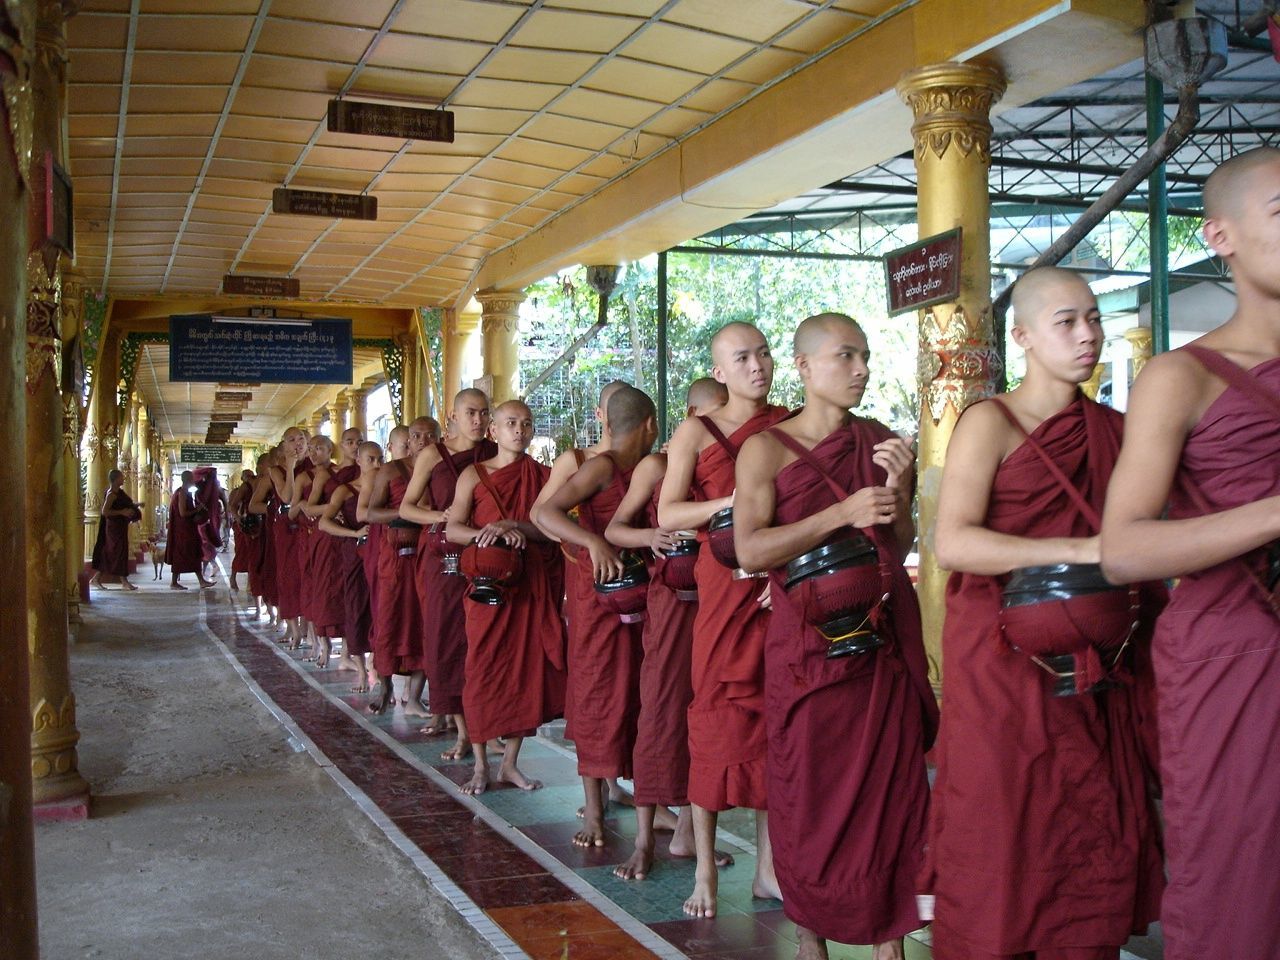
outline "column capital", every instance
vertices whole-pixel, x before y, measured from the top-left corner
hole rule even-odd
[[[1153,344],[1152,328],[1139,326],[1124,331],[1123,336],[1129,342],[1131,349],[1132,374],[1135,379],[1146,364],[1152,358]]]
[[[931,153],[941,160],[953,145],[965,157],[975,152],[984,164],[989,163],[991,127],[989,113],[992,106],[1005,92],[1006,80],[998,69],[979,64],[948,62],[918,68],[905,74],[895,86],[899,94],[912,109],[915,120],[912,126],[916,163],[920,163]]]
[[[482,331],[487,334],[500,331],[513,332],[516,328],[519,306],[527,298],[523,290],[500,290],[490,289],[478,292],[475,296],[482,307]]]

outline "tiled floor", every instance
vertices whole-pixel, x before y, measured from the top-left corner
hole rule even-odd
[[[370,695],[351,692],[352,673],[320,669],[271,641],[264,627],[211,596],[206,612],[209,627],[269,697],[382,814],[527,955],[536,958],[641,958],[689,956],[704,960],[794,957],[796,932],[777,901],[752,898],[753,848],[729,833],[717,845],[733,854],[736,863],[720,872],[719,917],[709,920],[686,919],[680,906],[692,887],[694,862],[670,857],[665,851],[666,834],[658,834],[658,861],[650,878],[636,883],[614,878],[612,868],[631,853],[636,819],[628,807],[613,806],[606,821],[606,844],[599,848],[576,848],[570,840],[581,823],[574,815],[583,798],[573,759],[555,737],[526,740],[520,768],[545,783],[544,789],[529,794],[499,783],[475,800],[463,797],[454,787],[469,778],[470,762],[440,759],[449,737],[424,737],[420,722],[409,722],[400,710],[375,718],[363,709]],[[832,945],[832,960],[870,957],[869,948]],[[745,835],[751,829],[748,817],[725,817],[730,829]],[[907,957],[916,960],[930,956],[924,944],[908,939]]]

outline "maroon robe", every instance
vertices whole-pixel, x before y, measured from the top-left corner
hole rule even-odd
[[[274,566],[276,582],[276,603],[279,619],[291,619],[302,615],[302,536],[297,520],[290,520],[285,509],[277,519],[273,527],[274,549]],[[301,475],[311,468],[311,460],[305,459],[294,467],[294,499],[297,500]]]
[[[300,511],[296,519],[296,547],[298,562],[299,604],[302,616],[314,625],[316,621],[315,601],[318,587],[317,578],[318,521],[307,516],[306,511]],[[295,483],[295,502],[307,503],[312,492],[318,467],[311,464]]]
[[[1280,723],[1280,616],[1272,610],[1248,569],[1262,570],[1264,550],[1182,577],[1157,625],[1154,641],[1169,882],[1161,910],[1166,960],[1236,960],[1275,955],[1280,901],[1280,878],[1273,854],[1280,854],[1280,769],[1274,751]],[[1169,513],[1174,518],[1217,512],[1280,494],[1280,426],[1274,413],[1234,386],[1213,401],[1186,439]],[[1280,357],[1249,371],[1270,393],[1280,398]],[[1196,506],[1187,488],[1198,488],[1201,506]]]
[[[369,594],[364,557],[367,548],[360,547],[354,537],[336,538],[339,561],[339,585],[336,589],[343,601],[342,636],[346,655],[361,656],[371,652],[370,637],[371,620]],[[350,493],[341,505],[338,518],[345,527],[355,531],[361,526],[355,517],[359,493],[348,483],[344,483]]]
[[[639,805],[683,806],[688,803],[689,754],[687,712],[692,697],[691,668],[693,625],[698,607],[697,603],[678,599],[674,590],[655,575],[650,581],[647,597],[647,615],[643,626],[639,697],[640,703],[634,752],[634,801]],[[656,516],[660,483],[649,506],[647,519],[650,527],[658,527]]]
[[[372,642],[378,631],[378,570],[382,539],[382,525],[370,523],[365,543],[358,548],[365,576],[366,587],[368,592],[369,616],[369,633],[370,651],[372,651]]]
[[[695,621],[691,673],[694,694],[688,712],[690,762],[689,801],[713,812],[738,807],[766,809],[765,762],[767,746],[764,716],[764,676],[763,643],[770,614],[756,600],[766,585],[763,579],[734,580],[730,571],[711,555],[704,528],[698,535],[703,544],[694,569],[701,601]],[[736,453],[747,439],[789,415],[783,407],[767,406],[742,425],[728,440],[735,450],[732,454],[716,440],[701,451],[695,465],[693,485],[707,501],[733,493]]]
[[[193,513],[187,517],[182,516],[179,506],[180,500],[190,496],[185,488],[181,487],[172,494],[169,509],[169,523],[164,562],[171,567],[172,573],[200,573],[202,561],[201,552],[202,547],[198,524],[203,514]]]
[[[568,698],[572,705],[578,771],[581,776],[630,779],[640,701],[640,669],[643,623],[623,623],[617,613],[606,608],[598,599],[591,574],[591,560],[587,549],[576,549],[577,566],[588,575],[574,579],[576,625],[569,635],[568,660]],[[613,465],[611,482],[604,489],[578,505],[578,524],[585,530],[602,536],[626,491],[632,471],[619,471],[611,453],[600,454]]]
[[[1005,577],[955,573],[949,578],[943,641],[943,721],[935,756],[937,767],[923,890],[935,893],[934,956],[942,960],[1065,948],[1117,947],[1156,918],[1162,882],[1158,828],[1147,786],[1147,766],[1139,732],[1141,691],[1131,683],[1102,693],[1059,697],[1051,695],[1052,678],[1001,636],[998,618]],[[996,472],[984,527],[1023,537],[1084,537],[1095,532],[1026,441],[1003,461]],[[1031,435],[1099,514],[1119,446],[1122,416],[1080,396],[1070,406],[1042,423]],[[1149,591],[1148,604],[1160,604],[1159,587]],[[1135,639],[1145,647],[1149,633]]]
[[[233,531],[233,554],[231,572],[236,573],[249,573],[255,561],[255,554],[261,552],[261,538],[255,535],[246,533],[242,528],[252,490],[250,488],[249,495],[240,501],[239,512],[232,515],[231,520]],[[260,516],[255,518],[255,522],[261,520]],[[257,532],[261,531],[260,523]]]
[[[199,488],[195,501],[206,508],[206,512],[199,518],[197,526],[201,542],[202,560],[206,563],[212,562],[223,544],[222,535],[222,499],[220,495],[221,490],[215,467],[202,467],[196,469],[193,474]]]
[[[896,939],[921,926],[914,897],[923,853],[930,790],[924,757],[936,731],[938,710],[928,679],[918,602],[909,577],[898,559],[892,527],[883,525],[866,530],[892,574],[887,614],[873,623],[886,645],[871,653],[827,660],[828,641],[805,620],[785,589],[785,569],[770,571],[772,610],[765,642],[765,713],[768,730],[767,782],[774,861],[787,917],[820,937],[845,943],[870,944]],[[775,525],[793,524],[845,498],[830,488],[823,474],[850,494],[865,486],[886,484],[886,471],[872,463],[873,447],[893,434],[877,421],[857,420],[825,437],[810,451],[822,470],[800,458],[782,467],[776,478]]]
[[[589,563],[585,564],[579,560],[577,548],[568,544],[559,544],[563,563],[565,588],[562,604],[562,617],[565,622],[568,647],[572,648],[578,644],[577,633],[581,628],[581,619],[577,612],[578,598],[585,590],[593,589],[593,574]],[[566,696],[564,739],[571,741],[576,741],[573,726],[573,705],[571,696]],[[585,449],[573,448],[571,452],[575,459],[577,468],[581,468],[588,458]],[[567,514],[576,522],[579,513],[576,507]]]
[[[275,540],[274,527],[279,517],[279,502],[273,487],[268,490],[265,500],[266,512],[258,516],[260,523],[257,535],[258,545],[257,550],[250,555],[249,579],[249,588],[252,595],[259,597],[268,605],[273,606],[277,604],[278,592],[275,557]]]
[[[467,641],[463,709],[472,741],[478,743],[500,736],[533,734],[539,725],[562,715],[565,695],[565,635],[558,608],[563,590],[563,570],[557,545],[531,540],[526,548],[522,580],[506,590],[504,603],[494,606],[464,600]],[[509,519],[528,522],[531,508],[551,470],[525,455],[513,463],[489,473],[487,477],[511,512]],[[484,483],[477,483],[470,525],[479,528],[503,518],[503,513]]]
[[[338,585],[343,575],[342,545],[350,538],[335,537],[321,530],[316,520],[312,534],[311,568],[306,572],[311,582],[310,605],[310,617],[318,635],[329,637],[344,636],[343,629],[346,613],[346,600]],[[341,468],[333,467],[324,485],[321,503],[327,504],[338,487],[359,475],[359,467],[353,464]]]
[[[467,645],[463,601],[469,587],[465,577],[443,573],[441,557],[424,548],[426,542],[420,542],[419,578],[425,633],[425,663],[431,711],[437,715],[462,713]],[[433,509],[445,510],[452,504],[459,474],[474,462],[491,459],[498,451],[493,441],[482,440],[475,448],[453,453],[442,442],[436,445],[442,459],[436,464],[428,478],[428,493]]]
[[[130,523],[135,521],[129,517],[100,517],[91,565],[98,573],[124,577],[129,574],[130,553],[128,532]],[[136,505],[124,490],[119,489],[107,505],[107,509],[118,510],[130,507],[137,511]],[[140,513],[135,514],[140,520]]]
[[[372,637],[375,670],[381,677],[418,672],[424,670],[424,649],[421,610],[415,585],[416,555],[400,556],[391,536],[383,529],[377,559],[376,630]],[[408,484],[408,468],[399,461],[395,461],[398,472],[389,482],[387,509],[398,509]]]

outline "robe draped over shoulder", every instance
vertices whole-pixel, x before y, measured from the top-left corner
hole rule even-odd
[[[372,639],[374,666],[379,676],[414,673],[424,670],[424,651],[421,609],[415,584],[416,554],[401,557],[392,537],[383,528],[378,552],[375,629]],[[407,469],[401,464],[399,473],[390,479],[386,508],[398,509],[408,485]]]
[[[169,524],[166,544],[165,563],[169,565],[173,573],[199,573],[202,559],[202,549],[197,516],[193,514],[183,517],[179,506],[182,500],[190,496],[185,489],[181,487],[172,494],[169,507]]]
[[[99,573],[117,576],[127,576],[129,572],[130,551],[129,546],[129,517],[100,517],[97,538],[94,548],[92,566]],[[119,510],[137,506],[123,489],[116,491],[106,509]]]

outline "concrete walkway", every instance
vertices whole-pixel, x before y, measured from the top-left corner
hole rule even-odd
[[[71,655],[78,712],[80,769],[93,787],[93,816],[88,822],[38,826],[36,842],[42,956],[45,960],[167,958],[217,960],[296,960],[358,957],[488,958],[498,955],[363,813],[272,716],[197,623],[198,592],[173,593],[139,574],[137,593],[95,592]],[[227,589],[221,581],[210,600],[226,603]]]

